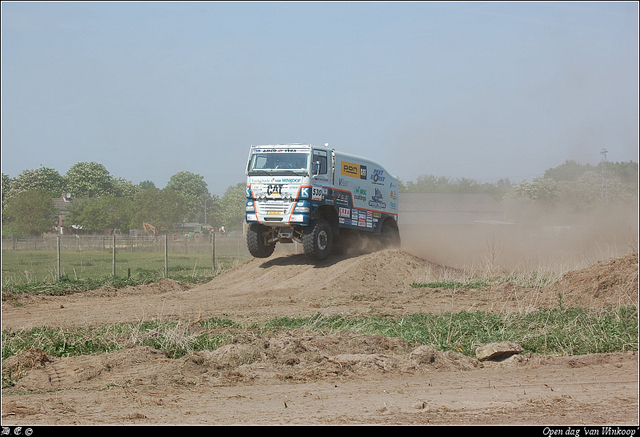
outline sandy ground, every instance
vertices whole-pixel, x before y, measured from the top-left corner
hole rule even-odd
[[[638,425],[638,352],[555,357],[520,354],[499,362],[476,360],[453,352],[444,353],[399,339],[359,335],[348,331],[330,336],[291,331],[271,337],[238,343],[176,359],[144,346],[93,356],[52,358],[33,350],[5,360],[2,369],[23,366],[27,375],[2,393],[2,425],[77,424],[303,424],[584,425]],[[567,273],[561,281],[544,288],[524,288],[508,283],[495,288],[457,290],[409,287],[411,283],[456,274],[453,270],[438,266],[399,250],[386,250],[369,254],[333,257],[321,264],[312,264],[302,255],[277,253],[267,260],[251,260],[203,285],[190,288],[170,280],[119,290],[107,288],[63,297],[32,296],[2,301],[2,328],[17,330],[38,327],[87,327],[152,319],[179,320],[187,323],[212,317],[223,317],[241,323],[266,321],[274,317],[318,314],[382,315],[395,316],[420,312],[496,311],[527,311],[558,304],[558,293],[563,293],[564,304],[597,308],[612,305],[638,304],[638,254],[602,261],[586,269]]]

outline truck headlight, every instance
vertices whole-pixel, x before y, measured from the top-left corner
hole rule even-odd
[[[308,213],[309,211],[309,207],[307,206],[297,206],[294,208],[294,212],[299,213]]]
[[[310,205],[309,202],[305,201],[298,201],[294,209],[294,212],[299,213],[308,213],[310,209]]]

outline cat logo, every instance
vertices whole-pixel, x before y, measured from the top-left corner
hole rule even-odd
[[[341,172],[342,175],[345,176],[362,179],[367,179],[367,167],[363,165],[356,164],[344,161],[342,161]]]
[[[267,188],[267,195],[270,196],[274,196],[278,197],[282,195],[282,189],[283,185],[279,184],[274,184],[272,185],[268,185]]]

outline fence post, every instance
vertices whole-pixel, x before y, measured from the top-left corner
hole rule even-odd
[[[60,237],[58,234],[57,239],[57,280],[59,281],[61,278],[61,268],[60,249]]]
[[[212,240],[212,276],[215,275],[215,270],[216,266],[215,263],[216,249],[215,244],[215,232],[213,232],[212,234],[211,232]]]
[[[115,277],[116,275],[116,236],[114,233],[113,237],[112,256],[112,276]]]
[[[164,237],[164,278],[168,278],[168,251],[167,234],[165,234]]]

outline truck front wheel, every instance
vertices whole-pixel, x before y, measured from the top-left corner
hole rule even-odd
[[[304,231],[303,236],[303,245],[306,256],[312,260],[319,261],[326,259],[331,252],[333,240],[331,227],[327,221],[323,219],[313,219]]]
[[[265,226],[257,223],[252,223],[247,230],[247,247],[252,256],[258,258],[266,258],[272,255],[275,248],[275,244],[266,244],[266,235],[269,229]]]

